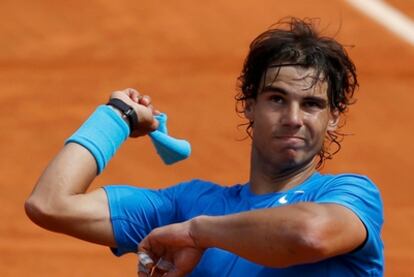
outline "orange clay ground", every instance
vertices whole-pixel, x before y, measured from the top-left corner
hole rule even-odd
[[[359,69],[360,89],[357,94],[358,103],[351,108],[345,131],[354,134],[346,138],[341,152],[324,167],[325,172],[355,172],[369,175],[381,189],[385,206],[384,238],[387,276],[414,276],[414,230],[413,178],[414,134],[413,122],[414,48],[407,44],[340,0],[240,1],[132,1],[47,1],[2,0],[0,4],[0,146],[2,158],[0,162],[0,201],[2,209],[0,217],[0,276],[135,276],[136,256],[131,254],[117,259],[105,248],[41,229],[29,221],[23,211],[23,203],[47,163],[61,148],[64,141],[98,105],[106,101],[111,91],[131,86],[151,95],[156,106],[169,115],[169,129],[174,136],[187,138],[192,143],[193,153],[190,159],[173,166],[165,166],[156,155],[148,138],[127,141],[105,171],[94,183],[94,188],[111,183],[125,183],[155,187],[164,187],[182,180],[202,178],[225,184],[247,181],[249,168],[249,141],[238,141],[245,133],[235,127],[241,122],[233,110],[236,80],[250,41],[260,32],[284,16],[319,17],[327,35],[335,35],[345,45],[355,45],[348,51]],[[409,15],[414,16],[414,7],[403,0],[390,1]]]

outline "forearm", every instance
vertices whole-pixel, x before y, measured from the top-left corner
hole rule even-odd
[[[91,218],[101,220],[105,218],[105,207],[99,207],[104,203],[95,201],[88,206],[84,205],[81,199],[96,175],[96,163],[93,157],[88,150],[77,144],[70,143],[65,146],[49,164],[37,182],[32,193],[25,203],[25,209],[27,214],[34,222],[42,227],[53,231],[67,233],[76,236],[81,237],[76,230],[82,224],[88,224],[88,219]],[[76,211],[81,207],[84,211],[85,215],[94,213],[94,209],[98,209],[102,210],[102,214],[97,217],[91,216],[79,217]]]
[[[128,137],[130,129],[118,112],[108,106],[101,105],[95,111],[70,138],[66,140],[65,146],[51,162],[39,179],[32,194],[26,202],[25,207],[28,216],[39,225],[50,230],[71,234],[79,237],[83,235],[79,230],[78,225],[84,226],[83,231],[87,230],[90,224],[96,226],[95,222],[107,222],[109,217],[106,195],[101,189],[90,193],[85,193],[97,174],[101,173],[117,150]]]
[[[67,139],[65,147],[59,153],[50,163],[42,175],[37,183],[34,191],[32,197],[40,197],[55,202],[61,201],[66,197],[85,193],[94,178],[103,170],[117,150],[125,140],[129,133],[129,129],[118,111],[108,106],[99,106],[96,110],[71,137]]]
[[[191,233],[197,243],[203,248],[217,247],[229,251],[254,262],[268,266],[281,267],[296,264],[316,261],[323,258],[324,253],[321,253],[319,242],[320,233],[316,232],[314,226],[324,222],[320,222],[321,216],[317,214],[324,211],[319,211],[316,204],[308,203],[275,208],[263,209],[231,215],[215,217],[204,216],[194,219],[192,223]]]
[[[25,211],[29,218],[42,227],[54,231],[63,233],[96,243],[115,247],[115,240],[113,234],[107,196],[103,188],[87,192],[90,185],[96,176],[102,172],[113,156],[126,139],[130,136],[136,137],[145,135],[157,128],[158,123],[154,118],[154,113],[149,96],[140,96],[138,92],[132,89],[125,90],[113,92],[110,97],[126,103],[128,114],[124,113],[124,107],[119,108],[101,104],[94,112],[70,138],[66,140],[66,144],[56,157],[52,160],[39,179],[32,193],[25,203]],[[135,120],[134,124],[130,124],[129,117],[134,117],[132,112],[136,113],[140,121]]]
[[[49,164],[39,179],[32,194],[33,197],[41,197],[50,201],[54,199],[70,196],[83,193],[87,190],[92,181],[96,177],[97,167],[95,160],[91,153],[86,149],[80,145],[74,143],[70,143],[65,146]]]
[[[53,231],[63,233],[85,240],[95,243],[111,246],[115,246],[115,243],[109,218],[109,211],[107,206],[105,193],[101,190],[96,190],[90,193],[86,193],[89,186],[95,177],[97,169],[95,160],[88,150],[77,144],[68,143],[50,163],[38,181],[32,194],[25,203],[25,209],[27,214],[31,220],[43,228]]]

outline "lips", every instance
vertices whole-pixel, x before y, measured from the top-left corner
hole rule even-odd
[[[304,141],[305,140],[304,138],[299,136],[285,135],[275,135],[277,136],[273,136],[277,139],[286,140],[291,140],[289,139],[296,140],[300,140]]]
[[[279,143],[286,144],[284,145],[295,147],[302,146],[305,144],[305,140],[303,137],[297,136],[283,135],[279,135],[274,137]]]

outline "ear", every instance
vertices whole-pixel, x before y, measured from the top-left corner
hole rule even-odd
[[[340,115],[338,110],[335,110],[330,112],[330,118],[328,122],[328,125],[327,130],[330,131],[335,131],[338,127],[339,122],[340,118]]]
[[[246,118],[250,121],[253,121],[254,119],[255,101],[255,99],[250,98],[245,100],[245,105],[244,114]]]

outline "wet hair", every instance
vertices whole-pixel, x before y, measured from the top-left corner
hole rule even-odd
[[[290,17],[280,21],[254,39],[250,45],[249,52],[245,60],[243,68],[238,80],[239,91],[235,98],[237,112],[244,115],[247,99],[256,99],[263,79],[269,67],[278,67],[292,65],[315,69],[315,78],[312,86],[321,81],[327,82],[327,95],[331,112],[337,112],[341,116],[347,112],[349,105],[353,103],[353,97],[358,84],[355,66],[342,45],[332,38],[320,35],[315,26],[318,20],[312,19],[301,19]],[[324,144],[319,154],[319,162],[317,168],[321,167],[326,159],[331,159],[333,155],[339,151],[344,134],[336,130],[327,132]],[[253,122],[249,122],[241,125],[245,125],[247,134],[251,137]],[[331,146],[335,146],[333,151]]]

